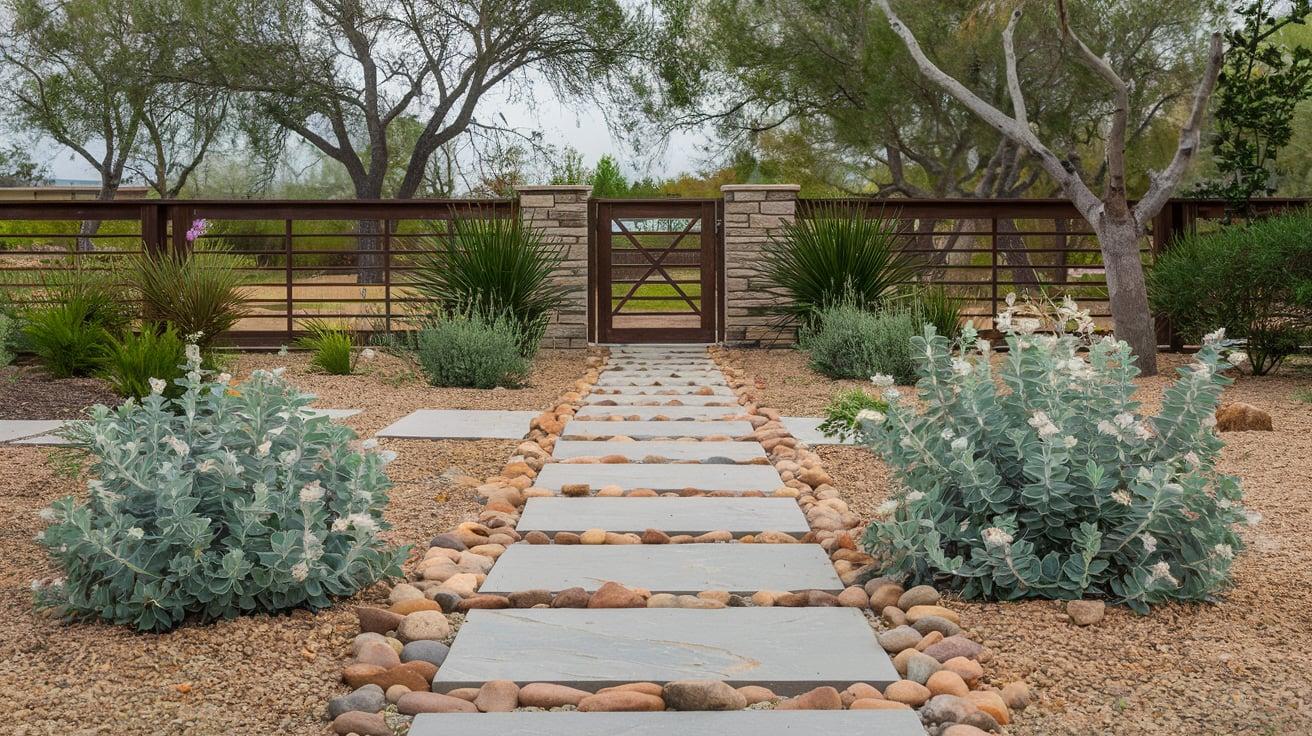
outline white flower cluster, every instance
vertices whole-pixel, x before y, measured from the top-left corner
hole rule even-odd
[[[996,547],[1003,547],[1010,546],[1013,541],[1013,536],[1004,530],[996,527],[989,527],[982,532],[982,538],[987,546]]]
[[[1130,437],[1136,437],[1141,440],[1148,440],[1153,435],[1146,425],[1129,412],[1124,412],[1114,416],[1112,420],[1101,420],[1097,426],[1098,431],[1102,434],[1124,440]]]

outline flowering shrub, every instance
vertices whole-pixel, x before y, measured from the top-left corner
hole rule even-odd
[[[1227,379],[1221,371],[1244,359],[1239,353],[1223,359],[1222,334],[1213,334],[1163,398],[1159,415],[1143,416],[1133,398],[1136,370],[1128,344],[1109,337],[1094,340],[1092,320],[1069,299],[1056,310],[1017,306],[1010,296],[1008,310],[997,319],[1009,349],[998,368],[999,387],[990,364],[991,346],[968,326],[957,346],[930,330],[912,342],[921,368],[917,390],[925,409],[919,414],[898,400],[896,389],[887,389],[888,412],[868,410],[857,416],[864,439],[888,462],[902,488],[878,510],[862,541],[888,573],[957,588],[967,597],[993,599],[1106,597],[1143,612],[1162,600],[1204,600],[1227,583],[1232,560],[1242,544],[1233,527],[1245,518],[1238,480],[1216,469],[1222,441],[1214,434],[1214,412]]]
[[[237,388],[229,387],[230,377],[200,370],[200,351],[193,341],[186,346],[187,374],[175,382],[183,389],[178,399],[165,398],[166,382],[151,378],[151,393],[139,402],[130,399],[117,408],[95,406],[88,421],[75,424],[66,434],[92,456],[86,502],[66,497],[41,513],[50,524],[37,536],[66,577],[34,585],[38,604],[56,608],[67,618],[97,618],[146,630],[170,629],[192,614],[204,620],[305,606],[316,609],[330,605],[333,596],[348,596],[383,577],[398,575],[405,550],[389,548],[379,538],[389,482],[383,471],[389,454],[352,450],[353,431],[305,411],[310,399],[281,379],[281,371],[258,371]]]

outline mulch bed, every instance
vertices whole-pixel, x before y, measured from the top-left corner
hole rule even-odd
[[[76,419],[83,417],[87,408],[99,404],[115,405],[121,401],[105,381],[97,378],[78,378],[56,379],[49,377],[40,366],[19,364],[0,368],[0,420]]]

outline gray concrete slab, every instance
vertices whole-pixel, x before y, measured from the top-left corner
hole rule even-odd
[[[706,386],[715,387],[727,387],[728,385],[722,377],[718,376],[711,378],[646,377],[629,377],[616,373],[601,373],[595,385],[600,386],[629,386],[698,387]]]
[[[60,420],[0,420],[0,442],[8,442],[50,433],[60,428],[64,422]]]
[[[432,684],[433,691],[444,692],[504,678],[518,683],[543,682],[562,684],[590,691],[625,683],[647,681],[659,683],[685,679],[717,679],[735,686],[762,685],[781,695],[795,695],[823,685],[841,689],[860,681],[881,688],[900,678],[865,617],[855,608],[746,608],[710,610],[674,609],[556,609],[478,610],[470,612]]]
[[[659,360],[621,358],[610,358],[605,365],[606,370],[640,371],[663,370],[686,370],[719,371],[717,364],[710,360],[692,359],[675,359]]]
[[[627,393],[611,394],[590,393],[584,397],[583,404],[588,405],[603,405],[610,402],[616,405],[666,405],[673,400],[687,406],[724,405],[738,405],[736,398],[729,395],[715,395],[707,396],[692,394],[683,394],[663,396],[652,394],[631,394]]]
[[[845,445],[858,444],[852,440],[845,441],[831,435],[826,434],[820,431],[819,426],[825,420],[821,418],[805,417],[784,417],[780,420],[784,426],[794,438],[809,445]]]
[[[607,376],[618,376],[628,378],[660,378],[673,377],[696,378],[723,378],[724,374],[720,371],[715,369],[701,369],[674,367],[634,369],[622,367],[609,367],[600,375]]]
[[[349,418],[360,414],[364,410],[358,409],[349,409],[327,408],[325,409],[313,408],[306,410],[313,415],[318,416],[326,416],[335,420],[339,420]]]
[[[73,443],[58,435],[54,434],[44,434],[15,441],[11,444],[20,445],[58,447],[65,446],[72,446]]]
[[[383,437],[423,439],[518,439],[524,437],[529,430],[529,423],[539,413],[532,411],[475,410],[437,410],[427,409],[416,411],[379,431],[376,436]]]
[[[636,417],[640,420],[652,420],[658,417],[665,417],[667,421],[687,419],[698,420],[710,420],[725,419],[746,415],[746,409],[741,406],[668,406],[664,407],[630,406],[607,406],[585,405],[576,412],[575,420],[603,419],[617,415],[630,419]]]
[[[914,709],[894,710],[779,711],[774,710],[622,712],[543,711],[539,712],[419,714],[409,729],[410,736],[541,736],[545,734],[556,736],[718,736],[814,736],[818,734],[846,734],[866,736],[924,736],[926,733]]]
[[[736,400],[736,395],[727,385],[703,387],[699,386],[610,386],[594,386],[593,393],[600,395],[607,394],[673,396],[702,395],[725,396]]]
[[[552,453],[557,460],[580,457],[602,457],[608,455],[620,455],[633,462],[640,462],[648,456],[662,457],[670,461],[691,461],[702,462],[709,459],[721,459],[743,462],[767,456],[758,442],[651,441],[619,442],[599,441],[558,440]]]
[[[621,533],[640,533],[648,529],[658,529],[670,534],[700,534],[717,530],[728,530],[736,537],[771,530],[799,537],[811,530],[796,500],[789,498],[756,498],[691,497],[683,498],[626,498],[592,497],[587,498],[535,497],[528,500],[516,528],[521,533],[536,530],[551,534],[562,531],[579,533],[588,529],[599,528]]]
[[[636,421],[590,421],[572,420],[564,426],[562,439],[583,439],[626,436],[636,440],[723,435],[735,438],[751,435],[754,431],[749,423],[741,420],[696,422]]]
[[[609,485],[618,485],[626,490],[644,488],[659,491],[676,491],[688,488],[710,491],[761,491],[770,492],[785,485],[777,472],[771,465],[689,464],[655,465],[635,464],[571,464],[554,463],[544,466],[533,484],[539,487],[558,492],[563,484],[588,483],[594,490]]]
[[[499,557],[478,592],[503,595],[522,590],[545,589],[555,592],[578,586],[592,592],[609,581],[658,593],[693,594],[710,589],[749,595],[761,590],[790,591],[817,590],[838,594],[844,587],[823,549],[816,544],[727,544],[543,545],[513,544]]]

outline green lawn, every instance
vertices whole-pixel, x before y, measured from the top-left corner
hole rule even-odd
[[[624,304],[622,312],[650,312],[693,313],[688,303],[682,299],[669,283],[646,283],[641,285],[635,293],[635,296],[649,297],[661,297],[659,300],[631,300]],[[632,285],[628,284],[612,284],[612,309],[617,307]],[[700,307],[701,286],[697,283],[680,283],[680,288]]]

